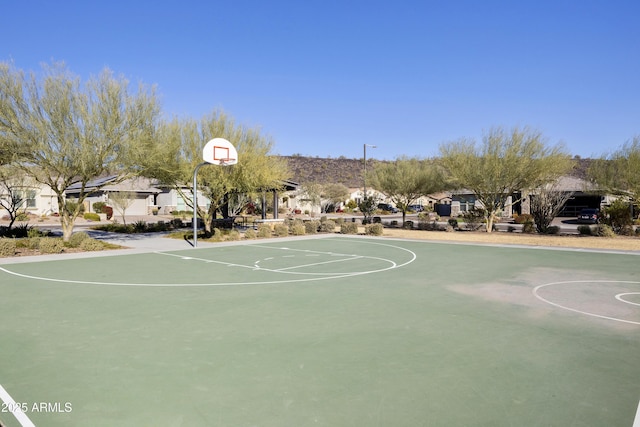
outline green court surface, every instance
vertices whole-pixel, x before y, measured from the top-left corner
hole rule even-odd
[[[0,422],[7,426],[338,426],[640,426],[637,416],[640,396],[640,256],[632,254],[437,243],[376,238],[330,236],[326,238],[278,239],[180,251],[0,265]]]

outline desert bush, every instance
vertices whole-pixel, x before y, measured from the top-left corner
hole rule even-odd
[[[632,226],[633,222],[629,203],[621,199],[617,199],[609,206],[604,209],[604,217],[602,220],[603,223],[609,226],[617,233],[626,228]]]
[[[103,208],[108,205],[104,202],[100,202],[94,202],[92,205],[93,211],[97,213],[105,213],[107,212],[103,212]]]
[[[517,224],[524,224],[529,222],[533,223],[533,216],[529,214],[520,214],[522,215],[518,215],[514,218],[514,222]]]
[[[341,226],[340,227],[340,233],[343,234],[357,234],[358,232],[358,225],[355,223],[351,223],[343,222]]]
[[[614,237],[615,233],[612,227],[608,225],[604,224],[602,224],[598,226],[596,231],[596,235],[602,237]]]
[[[580,235],[593,235],[591,227],[587,225],[581,225],[577,227],[577,230]]]
[[[270,225],[268,224],[263,224],[265,223],[258,225],[257,236],[257,237],[262,238],[272,237],[272,230]]]
[[[13,256],[15,255],[16,249],[16,243],[15,239],[11,238],[0,238],[0,256],[6,257]]]
[[[233,229],[228,232],[226,236],[226,239],[230,241],[236,241],[240,240],[241,235],[239,234],[241,233],[237,230]]]
[[[454,218],[450,218],[447,222],[449,226],[453,227],[454,228],[458,228],[458,220]]]
[[[251,239],[249,240],[255,239],[257,238],[257,234],[255,230],[252,228],[248,228],[244,233],[245,240],[246,239]]]
[[[621,226],[618,231],[619,236],[620,235],[627,236],[631,236],[634,234],[634,230],[632,225],[628,224]]]
[[[41,253],[53,254],[58,253],[62,253],[64,249],[64,244],[62,240],[58,238],[44,237],[39,240],[38,249]]]
[[[335,231],[335,226],[336,228],[335,222],[332,220],[326,220],[320,222],[320,232],[331,233]]]
[[[141,233],[147,231],[147,224],[145,221],[141,220],[137,221],[133,224],[133,226],[134,232],[139,233]]]
[[[274,232],[277,237],[284,237],[289,235],[289,228],[287,225],[283,224],[276,224],[274,227]]]
[[[413,229],[414,225],[414,222],[409,220],[404,222],[403,227],[405,229]]]
[[[95,213],[87,212],[88,213],[84,213],[83,217],[85,220],[94,221],[100,221],[100,219],[99,215]]]
[[[345,224],[345,219],[343,217],[339,217],[332,220],[336,223],[336,226],[340,227],[344,222]]]
[[[464,221],[464,225],[467,230],[477,231],[483,224],[485,220],[485,213],[484,209],[474,207],[473,209],[467,211],[462,214],[462,218]]]
[[[380,223],[376,223],[374,224],[367,224],[365,227],[365,234],[368,235],[373,235],[378,236],[383,235],[384,228],[382,224]]]
[[[30,237],[26,239],[25,240],[25,247],[34,250],[38,249],[41,237]]]
[[[289,228],[289,231],[291,235],[298,236],[305,235],[306,233],[306,229],[304,223],[301,221],[294,221],[294,225],[293,223]]]
[[[523,226],[522,231],[523,233],[527,233],[529,234],[534,233],[535,229],[535,223],[534,225],[533,221],[527,221],[522,224]],[[495,223],[494,226],[495,228]]]
[[[215,242],[222,242],[224,239],[224,234],[222,230],[218,228],[214,228],[212,229],[212,233],[208,238],[208,240]]]
[[[91,237],[85,232],[77,232],[72,234],[68,242],[69,246],[74,247],[79,247],[82,242],[87,239]]]
[[[316,220],[314,220],[310,221],[304,222],[305,230],[306,234],[316,234],[318,231],[320,226],[320,222]]]
[[[548,226],[546,230],[546,234],[553,235],[558,235],[560,232],[560,227],[558,226]]]
[[[89,237],[81,241],[80,245],[79,243],[79,248],[84,251],[96,251],[103,250],[104,248],[104,244],[100,241]]]

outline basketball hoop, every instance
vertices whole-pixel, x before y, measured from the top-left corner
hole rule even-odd
[[[237,163],[237,152],[234,146],[228,141],[222,138],[214,138],[208,142],[203,149],[203,160],[208,163],[218,165],[229,166]]]

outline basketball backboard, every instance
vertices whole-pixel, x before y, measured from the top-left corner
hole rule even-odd
[[[215,138],[207,142],[203,150],[203,160],[208,163],[218,165],[232,165],[237,163],[238,157],[236,149],[230,142],[223,138]]]

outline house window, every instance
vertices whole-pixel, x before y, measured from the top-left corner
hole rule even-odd
[[[20,208],[36,208],[36,190],[16,190],[12,196],[18,198],[21,202]]]
[[[460,212],[467,212],[473,210],[475,205],[475,197],[460,197]]]

